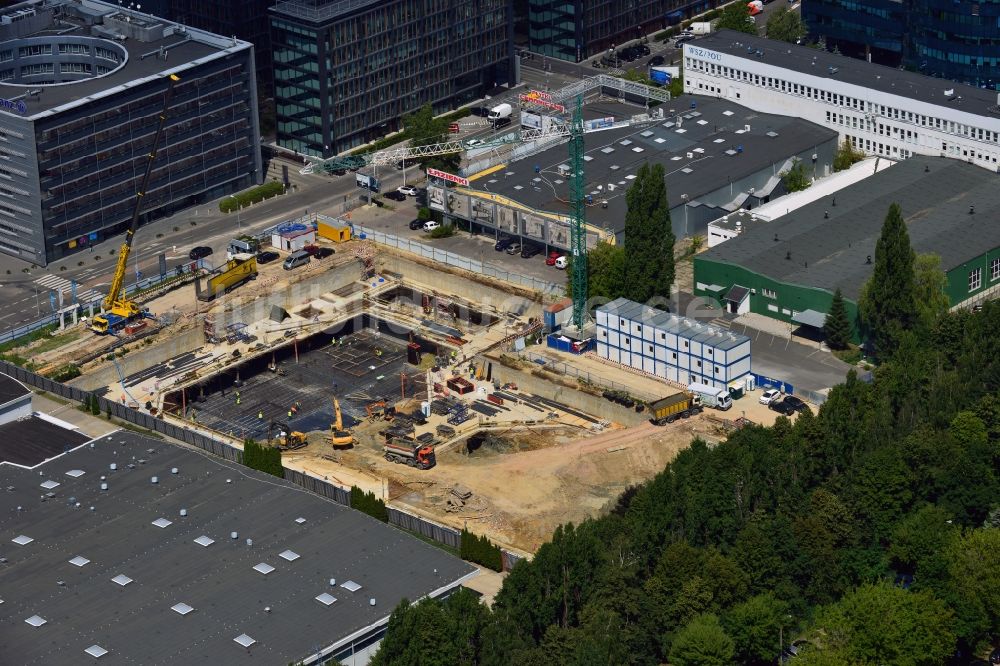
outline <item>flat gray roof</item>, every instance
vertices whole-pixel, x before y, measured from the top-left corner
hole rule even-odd
[[[1000,176],[976,166],[948,158],[916,156],[770,222],[753,224],[737,237],[724,242],[699,255],[699,259],[735,264],[785,283],[812,286],[832,292],[839,287],[847,298],[856,301],[862,286],[870,277],[873,267],[866,262],[869,256],[874,259],[875,246],[891,203],[900,203],[915,253],[934,253],[940,256],[943,270],[948,271],[1000,246]],[[970,206],[974,206],[975,214],[969,214]]]
[[[89,437],[77,431],[68,429],[34,416],[26,419],[16,420],[0,425],[0,465],[7,463],[28,467],[34,467],[47,460],[62,454],[88,441]]]
[[[18,381],[8,375],[0,373],[0,405],[4,404],[21,396],[30,393],[30,390]]]
[[[6,663],[80,664],[92,661],[85,651],[95,645],[109,652],[98,663],[121,664],[284,664],[300,660],[388,616],[403,597],[413,600],[454,584],[474,572],[474,567],[401,531],[293,485],[202,452],[120,430],[30,471],[1,465],[0,547],[7,560],[0,571],[0,651]],[[234,640],[245,634],[255,641],[247,650]],[[37,627],[25,621],[37,615],[46,622]],[[344,585],[350,580],[361,587],[353,591]],[[108,491],[99,489],[105,475]]]
[[[618,298],[597,308],[598,311],[605,312],[633,321],[638,321],[645,325],[664,330],[690,340],[707,344],[718,349],[729,350],[751,340],[748,336],[732,333],[699,321],[659,310],[624,298]]]
[[[840,55],[803,45],[796,45],[724,29],[686,44],[684,48],[703,48],[740,57],[759,60],[764,63],[821,78],[841,81],[871,89],[974,114],[998,116],[998,92],[900,69],[894,68]],[[954,90],[953,95],[945,95],[945,90]],[[757,50],[764,52],[760,58],[755,54]],[[830,68],[835,68],[837,72],[831,73]]]
[[[318,23],[332,20],[344,15],[367,8],[372,5],[378,4],[379,0],[279,0],[270,10],[279,15],[285,15]]]
[[[85,79],[76,82],[53,85],[13,85],[0,82],[0,98],[8,99],[23,96],[28,89],[43,91],[37,96],[24,99],[27,109],[26,116],[35,116],[68,104],[75,106],[88,103],[88,98],[124,86],[137,85],[155,77],[165,77],[170,73],[178,73],[183,80],[183,71],[193,62],[252,47],[249,43],[218,36],[191,28],[185,28],[185,34],[170,34],[161,39],[150,41],[128,39],[123,42],[108,40],[127,51],[128,59],[124,66],[105,76]],[[80,19],[65,14],[60,17],[59,25],[49,27],[26,37],[65,36],[94,37]],[[0,43],[0,49],[16,47],[18,39]],[[166,26],[178,25],[165,20],[151,20],[147,14],[146,20]],[[168,54],[166,61],[155,55],[162,46]]]
[[[585,135],[586,160],[584,168],[587,182],[585,192],[593,197],[595,204],[587,207],[587,223],[619,232],[623,230],[626,209],[625,192],[643,163],[661,163],[665,167],[667,194],[671,207],[680,206],[685,193],[691,202],[789,157],[836,138],[837,132],[797,118],[759,113],[724,100],[686,95],[661,105],[666,119],[646,126],[592,132]],[[569,215],[569,177],[560,174],[559,167],[570,164],[567,143],[561,142],[539,154],[513,162],[505,168],[472,182],[470,186],[477,190],[496,193],[540,211]],[[618,105],[587,105],[587,117],[623,116],[623,106]],[[608,209],[596,204],[605,198],[608,202]],[[681,127],[675,126],[678,116],[681,120]]]

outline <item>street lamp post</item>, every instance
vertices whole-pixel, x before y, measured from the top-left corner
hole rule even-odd
[[[233,195],[229,195],[228,199],[229,198],[233,198],[236,203],[236,207],[238,227],[238,233],[242,234],[240,214],[240,210],[241,206],[240,207],[239,200]]]

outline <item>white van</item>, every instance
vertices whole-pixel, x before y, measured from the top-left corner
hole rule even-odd
[[[310,253],[304,250],[298,250],[289,255],[283,263],[283,268],[286,270],[290,270],[309,263],[311,258]]]

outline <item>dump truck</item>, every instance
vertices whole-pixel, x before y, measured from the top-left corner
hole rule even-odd
[[[703,410],[699,396],[686,392],[681,392],[654,402],[650,405],[651,421],[654,425],[662,425],[673,422],[679,418],[686,418],[699,413]]]
[[[386,460],[396,463],[404,463],[409,466],[424,470],[434,467],[436,463],[436,458],[433,446],[425,445],[412,439],[396,438],[384,445],[384,456]]]
[[[258,273],[256,258],[249,254],[236,254],[219,272],[210,274],[206,285],[203,289],[201,279],[196,281],[196,294],[198,299],[204,301],[212,301],[217,295],[227,293],[250,280],[256,279]]]
[[[705,384],[693,383],[687,386],[688,392],[697,395],[705,406],[711,407],[721,411],[725,411],[731,408],[733,403],[731,395],[727,389],[714,388]]]

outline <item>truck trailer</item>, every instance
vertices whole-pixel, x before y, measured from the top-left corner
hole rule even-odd
[[[711,387],[705,384],[693,383],[687,387],[688,392],[698,396],[703,404],[721,411],[726,411],[732,407],[732,399],[728,390]]]
[[[247,254],[237,254],[217,273],[210,274],[206,286],[202,289],[202,282],[200,278],[195,282],[197,299],[204,301],[210,301],[220,294],[227,293],[250,280],[256,279],[258,273],[256,260],[255,256]]]
[[[396,463],[404,463],[409,466],[424,470],[434,467],[436,463],[436,459],[433,446],[427,445],[412,439],[396,438],[384,445],[384,456],[386,460]]]
[[[673,422],[679,418],[686,418],[701,412],[703,408],[699,396],[686,392],[680,392],[674,395],[658,400],[650,405],[651,421],[654,425],[663,425]]]

